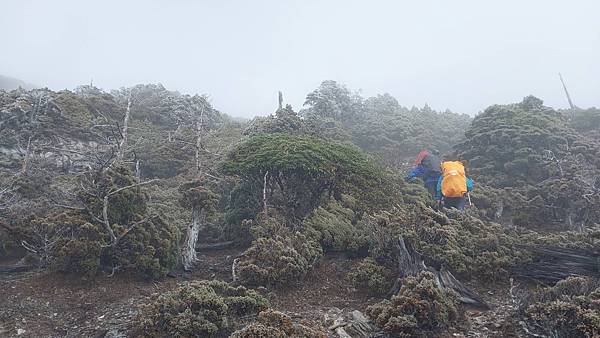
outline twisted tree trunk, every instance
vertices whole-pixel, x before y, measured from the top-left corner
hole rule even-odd
[[[399,236],[395,244],[394,253],[398,258],[399,277],[390,291],[387,296],[390,297],[398,292],[401,286],[402,278],[415,275],[422,271],[429,271],[434,274],[436,283],[438,287],[445,292],[449,292],[455,294],[460,302],[478,307],[484,309],[489,309],[489,305],[478,295],[454,277],[452,273],[442,266],[439,270],[426,266],[423,259],[422,255],[415,250],[410,243],[403,238],[403,236]]]
[[[193,205],[192,210],[192,217],[191,224],[187,227],[186,238],[182,252],[183,267],[187,271],[191,270],[197,261],[196,245],[198,238],[200,232],[205,225],[206,215],[202,208]]]

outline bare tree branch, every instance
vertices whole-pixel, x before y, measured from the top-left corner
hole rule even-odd
[[[130,89],[127,106],[123,123],[123,126],[121,134],[121,141],[119,144],[117,156],[115,161],[122,161],[124,156],[128,138],[128,128],[130,116],[132,97],[132,92]]]

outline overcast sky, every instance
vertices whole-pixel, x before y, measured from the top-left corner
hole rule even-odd
[[[306,95],[324,80],[336,80],[367,96],[389,92],[404,106],[422,106],[427,102],[432,108],[474,114],[492,104],[515,102],[530,94],[541,97],[548,106],[567,107],[557,73],[562,72],[575,104],[582,107],[600,106],[600,1],[596,0],[534,0],[463,1],[459,0],[363,1],[337,0],[305,1],[187,0],[139,1],[113,0],[91,1],[0,0],[0,73],[54,89],[72,88],[91,81],[100,88],[110,89],[142,83],[162,83],[166,88],[186,93],[208,93],[215,107],[236,117],[271,114],[277,106],[277,90],[283,90],[286,102],[300,109]]]

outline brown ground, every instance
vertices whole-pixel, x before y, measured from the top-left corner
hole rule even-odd
[[[193,274],[181,273],[176,277],[150,282],[118,275],[114,277],[102,276],[92,281],[58,274],[37,271],[24,273],[0,274],[0,337],[125,337],[130,320],[136,313],[137,304],[148,295],[173,289],[179,283],[191,280],[215,278],[230,281],[230,269],[233,258],[239,254],[239,250],[221,250],[203,253],[198,269]],[[298,285],[282,289],[259,289],[269,300],[273,308],[288,313],[294,318],[319,326],[323,325],[325,313],[333,307],[350,310],[356,309],[364,311],[367,306],[379,300],[349,286],[345,278],[346,274],[357,261],[349,259],[340,254],[328,254],[316,268]],[[495,286],[494,293],[489,293],[484,289],[479,291],[495,308],[490,311],[466,310],[464,319],[457,325],[458,329],[450,333],[449,337],[493,337],[516,336],[509,314],[513,312],[511,299],[508,295],[508,286]]]
[[[163,292],[175,288],[177,284],[185,281],[216,278],[229,281],[232,258],[239,254],[239,250],[221,250],[203,253],[198,269],[193,274],[181,273],[173,278],[167,277],[163,280],[150,282],[119,275],[113,277],[101,276],[93,280],[87,280],[66,275],[37,271],[21,273],[0,274],[0,337],[14,337],[21,331],[20,337],[115,337],[124,336],[131,319],[136,313],[137,304],[145,297],[156,292]],[[273,308],[291,313],[293,317],[300,317],[316,324],[322,322],[322,314],[331,307],[361,309],[377,300],[346,286],[345,275],[353,261],[348,260],[340,255],[328,255],[302,284],[284,289],[259,289],[269,300]]]

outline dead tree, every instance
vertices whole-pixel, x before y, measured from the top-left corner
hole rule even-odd
[[[394,245],[394,253],[398,262],[399,277],[396,281],[393,287],[388,294],[388,297],[394,295],[399,291],[403,278],[415,275],[422,271],[431,271],[434,275],[437,286],[445,292],[448,292],[457,296],[457,299],[463,303],[468,304],[485,309],[489,309],[489,305],[479,296],[468,288],[456,278],[453,275],[448,269],[443,266],[438,270],[432,267],[427,267],[424,262],[422,255],[415,250],[409,242],[400,235]]]
[[[278,94],[278,108],[279,110],[283,109],[283,95],[281,91],[279,91]]]
[[[562,76],[560,72],[559,74],[559,77],[566,95],[568,102],[570,106],[571,110],[575,109],[576,107],[573,103],[566,86]],[[572,113],[573,115],[573,112]]]
[[[531,245],[522,247],[533,254],[533,260],[526,265],[515,268],[512,272],[516,275],[520,277],[546,283],[555,283],[570,276],[583,276],[600,277],[598,266],[600,259],[600,253],[581,248],[569,249],[556,246]]]
[[[204,114],[205,108],[203,104],[202,106],[199,119],[196,124],[196,152],[195,156],[196,164],[196,171],[198,176],[202,175],[201,174],[201,151],[203,148],[204,125]]]
[[[191,270],[198,259],[197,256],[196,246],[199,236],[201,230],[204,226],[206,222],[206,212],[200,203],[195,199],[191,204],[191,221],[186,230],[186,235],[182,251],[182,262],[185,270]],[[202,165],[201,161],[203,146],[203,138],[205,133],[204,120],[205,107],[203,103],[200,111],[200,115],[196,123],[195,162],[195,175],[199,180],[202,176]]]
[[[191,222],[187,229],[182,251],[182,262],[185,270],[191,270],[197,261],[197,250],[196,245],[200,234],[206,225],[208,215],[213,209],[217,196],[212,192],[204,187],[204,181],[200,180],[196,180],[191,182],[183,184],[180,189],[183,195],[180,201],[182,206],[191,208],[192,212],[192,217]]]
[[[188,227],[186,233],[186,237],[183,248],[182,253],[182,257],[183,265],[184,269],[188,271],[192,269],[195,264],[198,260],[196,248],[196,244],[201,230],[206,221],[206,214],[201,207],[197,206],[192,206],[192,218],[191,223]]]
[[[128,132],[130,116],[132,99],[132,93],[130,89],[130,91],[125,114],[121,134],[121,140],[119,144],[117,153],[115,161],[118,162],[122,162],[124,157],[128,139]]]

